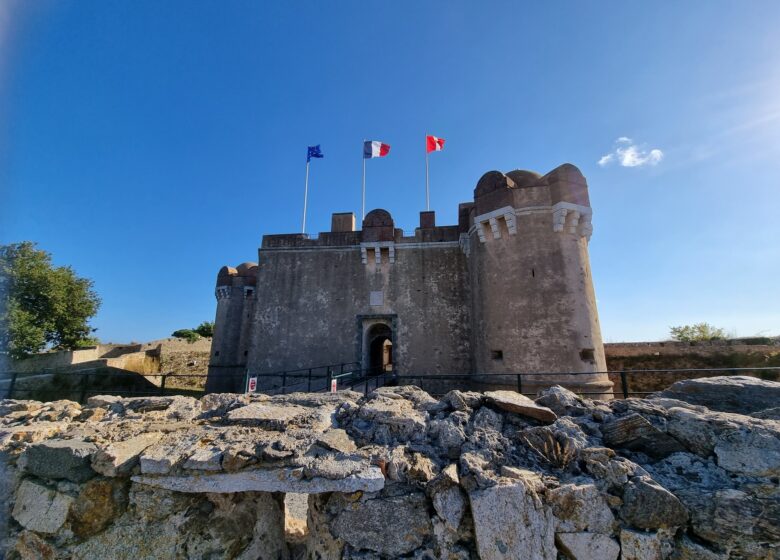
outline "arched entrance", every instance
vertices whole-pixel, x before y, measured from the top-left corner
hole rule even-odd
[[[381,323],[371,325],[366,336],[366,347],[368,351],[368,361],[367,365],[372,374],[378,374],[393,371],[393,365],[392,331],[388,325]]]

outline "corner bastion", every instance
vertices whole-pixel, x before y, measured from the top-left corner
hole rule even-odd
[[[181,396],[140,398],[92,397],[84,408],[73,402],[0,401],[0,545],[6,558],[88,558],[435,559],[708,560],[776,558],[780,536],[780,410],[753,406],[750,416],[718,411],[723,384],[728,387],[729,406],[758,392],[767,396],[765,403],[779,402],[780,384],[743,377],[683,381],[653,398],[591,402],[559,386],[543,390],[534,401],[509,391],[467,392],[452,390],[439,401],[413,386],[381,388],[365,397],[357,393],[268,395],[212,394],[197,400]],[[308,494],[305,529],[293,536],[285,527],[287,493]]]

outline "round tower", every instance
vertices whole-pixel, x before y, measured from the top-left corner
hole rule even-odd
[[[531,393],[556,383],[592,398],[610,398],[612,383],[608,380],[588,254],[588,243],[591,233],[591,210],[585,178],[574,165],[564,164],[544,176],[530,171],[516,170],[505,174],[497,171],[488,172],[478,182],[469,222],[469,269],[472,293],[474,371],[479,384],[517,387],[517,373],[538,374],[521,376],[522,392]],[[479,376],[506,372],[507,377]]]
[[[206,389],[209,392],[244,392],[244,376],[249,348],[251,318],[254,307],[257,272],[257,263],[246,262],[235,268],[223,266],[218,273],[215,291],[217,305]]]

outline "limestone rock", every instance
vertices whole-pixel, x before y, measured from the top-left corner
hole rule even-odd
[[[532,560],[556,560],[556,551],[554,540],[554,523],[551,510],[544,507],[538,497],[522,483],[498,485],[470,492],[469,496],[476,535],[476,543],[479,556],[482,560],[516,559],[521,558]]]
[[[604,424],[601,428],[605,444],[611,447],[618,447],[633,450],[641,451],[651,457],[658,459],[686,449],[677,440],[653,426],[649,421],[639,414],[633,414],[618,418]]]
[[[384,477],[379,467],[369,466],[341,480],[324,478],[302,479],[300,469],[287,469],[247,470],[234,473],[225,473],[205,474],[197,477],[187,476],[133,476],[132,480],[139,483],[175,491],[189,493],[229,493],[253,491],[264,492],[288,492],[314,494],[325,492],[369,492],[381,490],[384,486]]]
[[[413,492],[397,497],[367,497],[361,500],[359,508],[346,507],[337,514],[331,525],[332,534],[358,549],[373,551],[386,557],[395,558],[413,551],[422,545],[432,532],[431,522],[428,516],[425,495],[419,492]]]
[[[533,418],[542,422],[552,423],[557,419],[557,415],[550,409],[536,404],[531,399],[513,391],[502,391],[485,392],[485,397],[487,401],[502,410]]]
[[[686,509],[677,497],[648,477],[636,477],[631,480],[625,488],[623,499],[624,503],[619,514],[630,524],[641,529],[653,529],[675,527],[685,525],[688,520],[688,513]]]
[[[158,442],[163,434],[159,432],[151,432],[142,434],[125,440],[112,443],[99,449],[92,457],[92,469],[105,476],[114,477],[128,474],[138,462],[140,454],[148,447]]]
[[[780,422],[753,418],[737,414],[714,412],[701,413],[683,408],[673,408],[668,411],[668,432],[689,449],[703,457],[715,455],[719,466],[731,472],[748,476],[780,476]]]
[[[776,407],[780,401],[780,382],[766,381],[747,376],[723,376],[716,377],[682,380],[675,383],[667,389],[650,396],[671,398],[706,407],[710,410],[743,414],[748,414]]]
[[[373,422],[378,430],[385,428],[389,437],[401,442],[422,439],[426,432],[427,413],[417,410],[411,402],[406,400],[381,395],[363,404],[358,411],[358,416],[363,420]]]
[[[658,533],[645,533],[625,529],[620,532],[621,552],[621,560],[664,560],[668,555],[668,546]]]
[[[20,486],[16,494],[16,501],[12,512],[13,518],[25,528],[40,533],[53,534],[64,524],[73,501],[71,497],[26,479]]]
[[[69,519],[72,530],[77,537],[84,538],[98,533],[104,529],[115,519],[121,515],[127,503],[126,490],[124,483],[117,480],[98,479],[90,481],[84,485],[70,509]]]
[[[92,478],[95,474],[90,465],[91,456],[97,449],[95,445],[88,442],[76,440],[60,440],[58,441],[47,441],[35,444],[29,447],[25,452],[22,459],[25,470],[29,473],[42,478],[55,479],[65,479],[75,482],[83,482]]]
[[[269,430],[284,431],[294,428],[324,429],[330,425],[329,415],[317,409],[312,409],[296,405],[277,406],[260,403],[253,403],[227,412],[227,420],[232,423],[250,426],[258,426]]]
[[[223,457],[223,453],[218,447],[208,446],[210,447],[199,448],[195,450],[193,454],[189,456],[183,465],[184,469],[208,471],[221,471],[221,462]]]
[[[317,438],[317,444],[334,451],[349,453],[355,451],[357,447],[353,440],[349,436],[345,430],[341,429],[331,429],[326,432]]]
[[[595,485],[589,484],[583,485],[567,484],[547,492],[547,500],[550,504],[556,520],[556,531],[565,533],[584,532],[611,534],[615,520],[613,515],[607,503]]]
[[[556,543],[559,549],[565,556],[571,560],[617,560],[620,550],[620,545],[613,539],[606,535],[597,533],[580,532],[578,533],[556,533]]]

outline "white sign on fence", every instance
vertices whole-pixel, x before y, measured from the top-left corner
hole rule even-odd
[[[256,392],[257,386],[257,378],[258,377],[254,376],[248,379],[247,390],[247,392],[252,393]]]
[[[337,379],[332,379],[331,381],[330,392],[333,393],[337,392]]]

